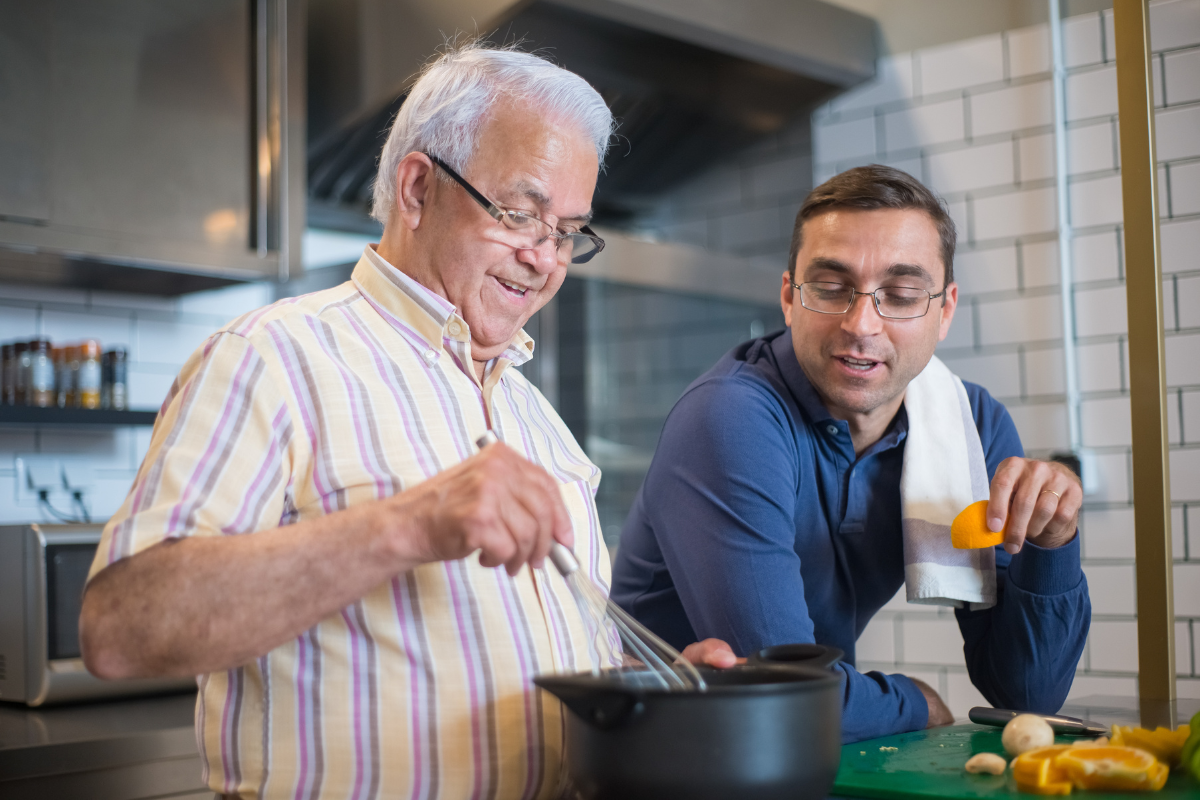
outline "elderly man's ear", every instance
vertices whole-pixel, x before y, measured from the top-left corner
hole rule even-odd
[[[396,202],[395,213],[407,228],[414,231],[419,225],[428,195],[436,191],[435,169],[432,163],[427,156],[415,152],[407,155],[398,164],[396,172]]]

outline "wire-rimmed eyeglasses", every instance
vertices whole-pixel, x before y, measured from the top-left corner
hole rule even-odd
[[[575,264],[586,263],[604,248],[606,242],[585,225],[577,231],[561,232],[556,230],[546,222],[526,211],[504,208],[492,202],[441,159],[429,153],[424,154],[465,190],[487,213],[501,224],[506,234],[504,239],[505,243],[517,249],[534,249],[550,238],[554,239],[559,262]]]
[[[932,299],[945,296],[945,290],[937,294],[930,294],[927,290],[914,287],[882,287],[870,292],[862,292],[843,284],[831,282],[807,282],[798,284],[792,280],[793,287],[799,291],[802,306],[817,313],[830,314],[844,314],[850,310],[857,296],[871,296],[876,309],[881,317],[889,319],[912,319],[927,315]]]

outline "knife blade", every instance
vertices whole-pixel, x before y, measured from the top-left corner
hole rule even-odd
[[[1097,736],[1109,733],[1108,727],[1080,719],[1066,716],[1039,714],[1032,714],[1048,722],[1056,734]],[[1025,712],[985,707],[975,707],[969,710],[968,718],[977,724],[1002,727],[1017,715],[1030,712]]]

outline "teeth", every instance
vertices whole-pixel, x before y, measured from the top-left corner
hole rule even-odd
[[[847,357],[844,357],[842,360],[854,369],[865,370],[873,366],[876,362],[872,361],[855,359]]]
[[[518,293],[522,295],[527,291],[527,287],[522,286],[511,282],[500,279],[498,279],[502,284],[512,289]]]

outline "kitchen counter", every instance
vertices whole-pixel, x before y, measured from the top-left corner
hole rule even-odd
[[[201,765],[194,733],[195,693],[57,707],[32,708],[0,703],[0,796],[8,800],[73,800],[133,800],[170,795],[176,800],[211,800],[213,794],[201,783]]]
[[[213,794],[200,783],[201,767],[194,732],[195,694],[186,694],[49,708],[34,708],[0,703],[0,796],[7,800],[75,800],[136,800],[169,796],[174,800],[212,800]],[[1129,698],[1093,696],[1070,701],[1061,713],[1109,724],[1137,724],[1136,700]],[[1183,723],[1200,707],[1200,700],[1180,700],[1179,715]]]

